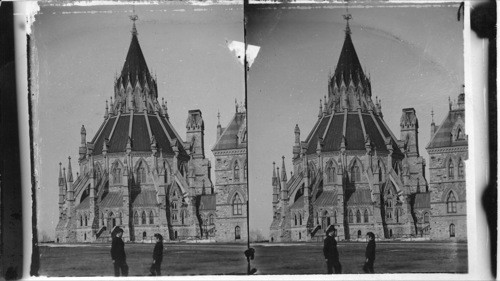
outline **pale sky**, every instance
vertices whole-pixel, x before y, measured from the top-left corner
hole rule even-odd
[[[114,76],[121,71],[130,43],[132,22],[128,19],[132,12],[132,5],[123,6],[43,7],[34,20],[32,40],[35,50],[33,55],[34,67],[38,66],[34,79],[34,109],[35,165],[38,183],[38,230],[53,237],[58,219],[58,185],[59,161],[67,168],[68,156],[72,158],[73,177],[78,170],[78,148],[80,144],[80,126],[85,125],[87,132],[87,142],[91,140],[104,119],[105,101],[114,95]],[[181,137],[185,138],[187,113],[191,109],[201,109],[205,123],[205,154],[213,161],[211,149],[215,142],[218,110],[220,110],[222,127],[227,125],[235,111],[234,100],[243,101],[245,95],[243,66],[226,45],[226,41],[243,41],[243,5],[197,6],[170,4],[166,5],[136,5],[138,39],[150,71],[157,76],[159,100],[164,97],[167,102],[171,122]]]
[[[302,5],[277,8],[266,6],[254,7],[248,11],[247,43],[262,47],[249,72],[247,97],[248,107],[250,216],[251,229],[260,231],[267,237],[272,219],[272,162],[276,161],[281,169],[281,155],[285,156],[288,175],[293,170],[291,162],[295,123],[299,125],[301,132],[301,141],[305,140],[317,119],[320,99],[327,95],[327,79],[330,72],[334,72],[345,37],[345,21],[342,16],[346,11],[344,5]],[[436,125],[440,125],[448,111],[448,97],[455,101],[462,90],[463,78],[463,21],[457,21],[457,5],[424,7],[405,4],[397,7],[350,7],[352,39],[364,71],[371,76],[372,95],[381,99],[384,119],[396,137],[400,136],[400,120],[402,109],[409,107],[415,108],[419,124],[419,153],[429,162],[425,147],[430,139],[431,109],[434,109]]]

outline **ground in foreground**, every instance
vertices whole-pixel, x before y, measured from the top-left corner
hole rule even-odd
[[[378,242],[376,248],[375,273],[467,273],[468,269],[467,250],[467,243],[415,242]],[[322,243],[307,244],[259,244],[252,246],[256,249],[255,258],[251,266],[257,268],[259,274],[326,274],[326,265],[322,250]],[[343,273],[350,274],[364,273],[362,269],[365,258],[366,243],[340,242],[338,246]]]

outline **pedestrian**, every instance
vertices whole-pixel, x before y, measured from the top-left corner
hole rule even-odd
[[[123,232],[124,232],[122,228],[116,226],[112,231],[112,236],[111,257],[113,262],[114,268],[114,275],[118,278],[120,275],[120,270],[122,276],[128,276],[128,266],[126,262],[126,256],[124,248],[124,243],[122,239]]]
[[[163,238],[161,234],[157,233],[153,235],[155,236],[156,242],[153,252],[153,262],[150,269],[150,276],[160,276],[161,274],[161,264],[163,257],[163,249],[164,251],[163,242]]]
[[[324,253],[325,260],[327,264],[327,274],[333,274],[335,270],[335,274],[341,274],[341,270],[342,268],[339,259],[339,253],[337,249],[337,243],[334,237],[336,232],[334,225],[330,225],[326,232],[327,236],[324,241],[323,253]]]
[[[373,232],[369,232],[368,231],[367,236],[369,240],[366,248],[365,257],[365,263],[363,267],[364,272],[367,273],[374,273],[375,250],[376,246],[375,241],[375,236]]]

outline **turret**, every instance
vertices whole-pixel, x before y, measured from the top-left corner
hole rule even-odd
[[[60,219],[62,217],[64,200],[64,195],[63,191],[64,185],[64,180],[62,172],[62,163],[59,163],[59,176],[58,180],[59,194],[59,203],[58,201],[59,207],[59,215]]]
[[[402,110],[402,115],[400,119],[401,136],[400,140],[404,142],[404,150],[407,155],[412,156],[419,156],[418,143],[418,120],[416,116],[415,108],[406,108]]]
[[[79,156],[80,154],[79,160],[81,160],[85,159],[86,154],[87,150],[86,145],[86,130],[84,126],[85,125],[82,125],[81,130],[81,144],[79,148]]]
[[[193,158],[204,158],[205,154],[204,153],[204,123],[201,111],[197,109],[198,110],[189,110],[186,125],[187,132],[186,133],[186,142],[190,144],[190,148]]]
[[[293,147],[293,158],[295,159],[300,156],[301,151],[300,142],[300,130],[298,125],[297,123],[294,130],[295,138],[295,143]]]
[[[276,211],[277,205],[279,201],[279,196],[278,183],[278,179],[276,173],[275,161],[274,163],[273,161],[273,174],[272,178],[273,196],[273,211]]]
[[[431,139],[432,137],[436,131],[437,128],[435,124],[434,117],[434,112],[432,108],[431,113],[432,118],[431,127]]]

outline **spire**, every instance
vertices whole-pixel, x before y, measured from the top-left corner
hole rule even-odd
[[[60,161],[59,166],[59,172],[58,185],[61,186],[62,186],[64,182],[63,181],[62,168],[62,164]]]
[[[282,156],[282,163],[281,180],[285,182],[287,181],[287,176],[285,166],[285,160],[284,162],[285,156]]]
[[[73,182],[73,178],[71,164],[71,158],[69,155],[68,160],[68,179],[67,181],[71,183]]]
[[[272,185],[275,186],[277,185],[277,178],[276,171],[275,162],[273,162],[273,172],[272,181]]]
[[[217,119],[218,117],[218,126],[221,126],[220,121],[220,112],[218,109]]]

